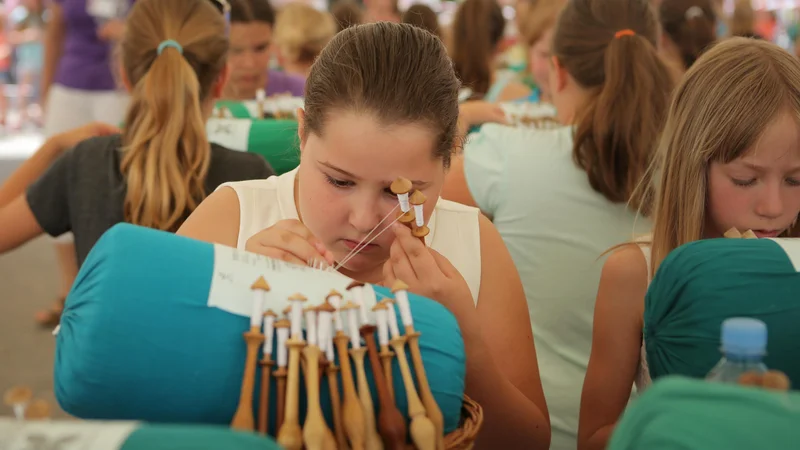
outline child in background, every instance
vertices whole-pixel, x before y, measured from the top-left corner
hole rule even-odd
[[[660,180],[652,193],[644,197],[654,199],[652,236],[614,251],[604,264],[596,301],[591,354],[583,388],[579,434],[579,449],[603,449],[628,402],[633,383],[642,392],[650,383],[643,332],[644,298],[651,279],[666,256],[679,246],[701,239],[722,237],[728,229],[753,230],[759,238],[800,237],[800,229],[796,225],[800,209],[800,61],[777,46],[762,40],[731,38],[715,45],[692,66],[675,92],[652,173],[657,173]]]
[[[18,88],[17,106],[20,116],[17,128],[24,126],[29,116],[29,100],[33,100],[33,105],[37,105],[38,85],[40,81],[44,58],[44,46],[43,42],[45,23],[45,8],[42,0],[27,0],[14,9],[10,17],[13,25],[12,40],[15,46],[16,62],[16,77]],[[36,115],[37,124],[41,120],[40,111]]]
[[[337,32],[336,22],[330,13],[318,10],[304,3],[295,2],[284,6],[279,12],[275,24],[273,39],[273,44],[276,50],[278,62],[284,72],[305,79],[308,75],[312,64],[321,51]]]

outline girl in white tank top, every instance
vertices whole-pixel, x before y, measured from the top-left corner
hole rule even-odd
[[[304,110],[297,111],[301,156],[298,168],[279,177],[224,185],[200,205],[178,233],[303,265],[324,262],[357,281],[391,286],[397,279],[406,283],[412,292],[431,298],[447,307],[457,319],[467,355],[467,395],[480,402],[486,417],[481,437],[499,448],[548,448],[550,430],[521,280],[498,231],[477,209],[439,199],[455,144],[459,115],[458,94],[459,84],[444,46],[436,37],[414,26],[383,22],[347,29],[334,38],[316,60],[308,77]],[[428,230],[423,244],[405,225],[393,223],[401,210],[390,186],[400,176],[410,181],[421,211],[416,213]]]

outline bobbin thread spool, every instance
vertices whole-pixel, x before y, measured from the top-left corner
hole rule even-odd
[[[4,397],[4,403],[13,409],[16,420],[23,420],[25,417],[25,411],[33,396],[32,390],[26,386],[15,386],[5,392]]]
[[[359,397],[357,393],[355,384],[347,346],[350,338],[346,335],[341,327],[342,323],[340,315],[340,311],[344,311],[344,306],[340,304],[334,306],[338,309],[333,318],[339,317],[336,334],[334,340],[339,358],[341,377],[343,389],[342,418],[345,431],[353,450],[364,450],[366,443],[365,413],[362,409]]]
[[[259,277],[250,288],[254,293],[253,308],[251,314],[251,328],[243,335],[247,348],[245,366],[238,408],[231,422],[232,429],[252,431],[255,425],[252,408],[258,353],[259,347],[265,338],[261,330],[261,326],[263,319],[263,305],[265,294],[271,289],[263,277]]]
[[[429,228],[425,225],[424,210],[424,205],[427,200],[427,198],[421,191],[417,190],[410,195],[409,201],[413,208],[415,217],[412,230],[412,235],[418,238],[425,246],[425,238],[430,232]]]
[[[274,325],[278,341],[277,348],[277,362],[278,368],[273,374],[276,379],[277,398],[276,396],[276,434],[283,424],[286,399],[286,384],[288,372],[287,370],[288,362],[288,349],[286,345],[289,337],[290,329],[290,321],[285,318],[277,321]]]
[[[391,290],[394,295],[401,313],[401,317],[406,333],[406,338],[417,378],[419,388],[418,391],[425,410],[426,414],[433,424],[436,432],[436,446],[437,450],[444,450],[444,419],[441,411],[432,394],[423,363],[421,353],[419,346],[419,337],[422,335],[414,329],[413,323],[413,319],[407,294],[408,285],[400,280],[396,280]]]
[[[390,189],[393,194],[397,196],[401,209],[399,220],[399,222],[413,230],[413,226],[415,218],[414,211],[411,206],[409,200],[409,194],[414,186],[411,181],[403,177],[399,177],[390,185]]]
[[[405,420],[397,408],[390,394],[375,341],[374,334],[376,327],[372,325],[362,326],[360,332],[365,341],[367,347],[376,388],[380,403],[380,411],[378,421],[384,445],[387,449],[400,450],[405,450],[406,429]],[[373,309],[376,313],[378,325],[388,335],[385,317],[386,309],[385,304],[378,303]]]
[[[358,397],[363,413],[363,419],[365,444],[367,449],[382,449],[381,440],[377,430],[372,397],[366,375],[364,362],[367,349],[361,346],[360,342],[358,320],[357,316],[359,307],[356,303],[349,301],[341,308],[346,313],[348,321],[348,332],[350,336],[351,349],[348,351],[353,362],[358,390]]]
[[[274,322],[278,315],[271,310],[267,310],[264,314],[264,335],[265,339],[262,353],[263,357],[260,363],[262,376],[259,403],[258,431],[262,435],[268,435],[268,428],[270,377],[273,364],[271,358],[274,329]]]
[[[303,350],[303,355],[306,361],[305,368],[305,374],[307,401],[307,410],[306,419],[302,431],[302,437],[307,450],[336,450],[336,442],[325,421],[320,403],[320,397],[319,386],[320,382],[319,371],[319,363],[322,352],[318,344],[318,335],[316,327],[317,320],[317,307],[312,307],[305,310],[307,331],[307,344]]]
[[[278,431],[277,442],[288,450],[301,450],[303,445],[303,436],[299,421],[299,388],[300,354],[305,344],[302,338],[302,316],[303,312],[302,303],[308,301],[306,297],[298,293],[288,298],[291,303],[291,336],[287,343],[289,350],[289,358],[286,391],[286,401],[283,424]]]
[[[320,344],[324,343],[324,355],[327,362],[325,369],[325,373],[327,377],[334,425],[334,432],[337,449],[347,450],[347,442],[341,416],[341,401],[339,391],[339,386],[337,374],[339,370],[335,363],[335,351],[333,343],[333,338],[334,330],[331,322],[337,309],[332,305],[331,300],[334,297],[341,298],[341,294],[333,290],[326,298],[325,302],[317,308],[319,317],[320,327]],[[322,331],[323,327],[325,328],[324,333]]]

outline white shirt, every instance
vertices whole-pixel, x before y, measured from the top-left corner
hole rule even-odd
[[[479,210],[439,198],[427,225],[430,230],[425,243],[448,259],[466,280],[475,304],[480,290],[481,266],[479,219]],[[247,241],[250,237],[282,220],[292,219],[299,220],[294,198],[294,188],[297,169],[281,175],[263,179],[221,184],[220,188],[229,187],[235,191],[239,200],[240,210],[240,224],[237,245],[238,249],[244,249]]]
[[[616,245],[631,241],[636,235],[650,232],[650,221],[640,218],[623,204],[614,204],[591,188],[586,173],[572,161],[573,130],[570,126],[551,129],[516,128],[497,125],[484,125],[480,132],[471,136],[465,150],[464,170],[470,191],[481,210],[491,216],[512,256],[523,282],[537,351],[539,369],[553,428],[551,450],[576,449],[581,391],[591,349],[593,313],[605,252]]]

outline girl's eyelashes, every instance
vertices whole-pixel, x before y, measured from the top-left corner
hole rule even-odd
[[[790,186],[795,187],[800,186],[800,179],[799,179],[791,177],[786,179],[786,183]]]
[[[756,178],[747,179],[743,179],[731,178],[732,182],[736,185],[742,187],[746,187],[751,186],[756,183]]]
[[[343,189],[348,188],[355,186],[355,182],[346,180],[337,179],[327,174],[324,174],[327,183],[337,188]],[[388,186],[383,191],[388,197],[396,198],[396,196]]]
[[[354,182],[350,181],[336,179],[326,174],[324,174],[326,181],[333,186],[339,188],[345,188],[354,186]]]

